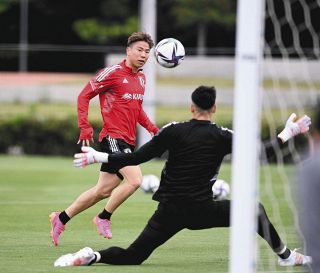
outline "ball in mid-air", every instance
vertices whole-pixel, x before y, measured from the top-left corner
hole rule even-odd
[[[226,199],[230,192],[230,188],[229,184],[225,181],[221,179],[217,179],[213,185],[212,187],[213,197],[214,200],[219,201]]]
[[[155,56],[155,57],[158,63],[162,66],[168,68],[172,68],[177,66],[181,63],[185,56],[185,51],[184,47],[181,42],[176,39],[172,38],[167,38],[162,40],[156,45],[154,52]]]

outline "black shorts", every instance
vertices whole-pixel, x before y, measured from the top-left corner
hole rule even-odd
[[[126,153],[132,153],[135,147],[134,146],[127,143],[122,139],[117,139],[109,137],[111,136],[107,136],[105,137],[104,137],[100,144],[101,150],[101,151],[109,154]],[[122,180],[123,180],[123,176],[119,173],[119,169],[115,169],[111,167],[106,163],[102,163],[100,170],[101,172],[105,172],[117,174],[118,177]]]

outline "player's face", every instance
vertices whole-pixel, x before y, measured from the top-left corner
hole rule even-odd
[[[134,43],[129,47],[127,47],[127,65],[133,69],[135,71],[142,67],[147,61],[149,57],[150,52],[150,48],[148,43],[143,41],[139,41]]]

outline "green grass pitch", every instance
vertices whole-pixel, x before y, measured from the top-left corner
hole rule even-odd
[[[48,157],[16,157],[0,156],[0,252],[1,272],[15,273],[58,272],[80,272],[145,273],[181,272],[189,273],[228,272],[229,229],[225,228],[196,231],[183,231],[155,251],[147,261],[141,266],[122,266],[96,265],[91,267],[71,268],[53,268],[53,261],[63,254],[76,251],[86,245],[98,250],[114,245],[126,247],[135,239],[156,207],[157,203],[151,200],[151,194],[145,194],[139,190],[117,210],[113,217],[113,240],[106,240],[98,235],[91,221],[94,215],[102,209],[105,203],[103,201],[74,218],[67,226],[66,231],[62,234],[59,247],[53,247],[49,237],[50,224],[47,217],[51,211],[65,209],[81,192],[96,184],[99,166],[95,165],[81,170],[73,168],[71,158]],[[274,272],[304,272],[303,268],[295,268],[288,271],[276,265],[276,257],[263,240],[259,239],[259,261],[258,266],[259,272],[272,272],[264,269],[271,267]],[[292,216],[288,207],[284,204],[281,208],[281,215],[283,219],[283,226],[281,230],[286,232],[288,240],[287,244],[291,247],[299,246],[295,230],[292,223]],[[143,174],[151,173],[159,175],[163,165],[163,161],[153,161],[142,165]],[[230,182],[230,164],[224,164],[221,170],[221,177]],[[271,206],[271,201],[262,194],[267,211]],[[280,195],[283,189],[279,188]],[[272,172],[277,168],[273,167]]]

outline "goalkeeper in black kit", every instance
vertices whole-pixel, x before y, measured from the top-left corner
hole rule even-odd
[[[130,165],[137,165],[159,156],[168,150],[168,158],[161,174],[160,186],[153,196],[154,200],[159,202],[158,207],[137,239],[128,248],[112,247],[104,250],[96,251],[87,246],[75,253],[63,255],[55,261],[54,266],[65,266],[88,265],[95,263],[101,263],[117,265],[138,265],[144,262],[156,248],[163,244],[182,229],[197,230],[219,227],[230,227],[230,213],[231,205],[230,200],[214,201],[212,195],[212,186],[216,179],[224,156],[231,153],[233,131],[220,127],[210,121],[216,110],[216,91],[214,87],[199,86],[192,94],[191,110],[193,118],[186,122],[171,123],[165,126],[147,143],[132,154],[110,154],[98,152],[89,147],[82,147],[83,152],[75,155],[74,165],[79,168],[91,164],[101,162],[107,163],[116,168],[120,168]],[[278,263],[282,266],[288,266],[305,265],[311,263],[311,257],[291,250],[287,248],[269,219],[262,204],[259,204],[257,219],[258,223],[258,234],[267,241],[271,248],[278,257]],[[296,115],[292,114],[289,118],[284,129],[278,136],[277,141],[280,146],[290,138],[298,134],[308,131],[311,120],[306,115],[295,122]]]

